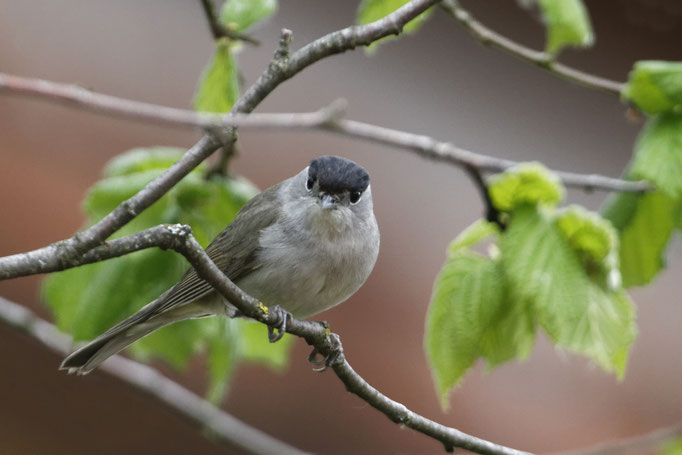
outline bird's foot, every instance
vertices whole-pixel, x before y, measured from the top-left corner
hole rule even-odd
[[[315,346],[308,357],[308,362],[313,366],[313,370],[317,372],[322,372],[340,362],[343,362],[344,357],[343,352],[343,348],[341,344],[339,336],[333,333],[328,333],[328,344],[329,342],[328,354],[324,357]],[[323,323],[328,332],[328,327],[325,322]]]
[[[292,318],[291,313],[285,310],[278,305],[268,309],[277,317],[276,322],[272,325],[268,325],[268,338],[270,343],[274,343],[278,341],[283,337],[286,332],[287,327],[288,323]]]

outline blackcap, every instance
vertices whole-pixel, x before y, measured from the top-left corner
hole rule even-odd
[[[306,318],[330,308],[348,299],[365,282],[374,266],[378,253],[380,240],[378,228],[374,214],[369,175],[362,167],[349,160],[334,156],[324,156],[314,160],[298,174],[258,194],[241,209],[232,222],[206,247],[206,252],[219,268],[239,287],[268,306],[279,306],[298,318]],[[176,285],[134,314],[67,357],[59,368],[85,375],[109,357],[157,329],[172,323],[187,319],[215,315],[234,317],[239,315],[238,311],[190,268]]]

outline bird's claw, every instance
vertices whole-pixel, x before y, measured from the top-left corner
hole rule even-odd
[[[274,343],[278,341],[283,337],[286,332],[287,327],[288,323],[292,318],[291,312],[290,313],[279,306],[275,306],[270,308],[273,314],[277,316],[277,322],[272,325],[268,325],[268,338],[270,343]]]
[[[329,368],[334,366],[338,362],[342,361],[343,357],[343,348],[337,334],[329,333],[328,338],[330,345],[329,352],[325,357],[318,351],[317,347],[313,347],[313,349],[308,357],[308,362],[313,366],[313,370],[317,372],[322,372]]]

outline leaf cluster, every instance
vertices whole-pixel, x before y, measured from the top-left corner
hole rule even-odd
[[[116,259],[75,268],[49,276],[44,282],[43,296],[53,313],[60,329],[73,335],[75,340],[90,340],[153,300],[177,282],[188,266],[183,257],[173,252],[150,249],[141,251]],[[160,329],[131,346],[132,353],[141,360],[158,358],[178,369],[184,368],[194,354],[204,352],[210,379],[208,397],[215,402],[220,401],[231,373],[239,360],[263,363],[279,370],[286,365],[291,340],[287,338],[269,348],[264,326],[223,318],[203,318],[180,322]],[[204,247],[232,220],[245,202],[257,193],[257,189],[244,178],[222,177],[204,178],[204,166],[199,166],[159,200],[119,231],[116,236],[124,236],[156,225],[180,223],[190,225],[197,239]],[[106,167],[103,178],[92,187],[85,198],[84,209],[89,224],[95,223],[162,173],[181,156],[184,150],[164,147],[131,150],[113,159]]]
[[[480,219],[457,237],[448,248],[448,257],[435,283],[426,323],[425,346],[438,391],[446,407],[448,392],[459,383],[478,358],[483,358],[491,369],[512,359],[525,359],[531,351],[538,329],[542,329],[556,346],[587,356],[604,369],[623,377],[627,361],[627,354],[636,334],[634,307],[621,285],[618,263],[618,236],[610,223],[597,214],[576,206],[560,209],[555,208],[563,196],[563,189],[557,178],[537,162],[518,166],[492,178],[489,191],[496,208],[507,215],[507,228],[503,233],[492,223]],[[488,253],[483,255],[473,248],[488,241]]]

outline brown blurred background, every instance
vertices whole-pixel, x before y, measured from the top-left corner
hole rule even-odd
[[[648,288],[634,291],[640,334],[634,346],[625,380],[621,383],[583,359],[552,348],[541,335],[528,362],[507,364],[488,375],[478,366],[452,395],[452,409],[446,414],[440,409],[422,348],[424,318],[434,278],[443,261],[446,243],[481,215],[482,207],[474,188],[459,169],[426,161],[405,152],[319,133],[245,132],[240,134],[241,153],[232,167],[264,188],[286,178],[320,154],[340,154],[360,162],[370,171],[383,242],[378,263],[367,284],[348,302],[323,315],[343,338],[346,354],[357,371],[387,395],[440,422],[512,447],[541,452],[579,447],[607,439],[633,435],[682,420],[680,278],[682,270],[682,248],[675,238],[668,259],[668,269]],[[640,125],[627,121],[624,107],[615,97],[575,86],[499,52],[481,46],[439,10],[418,34],[384,46],[370,59],[360,50],[323,60],[277,89],[260,107],[260,111],[313,111],[340,96],[348,99],[351,118],[433,136],[479,152],[519,160],[537,159],[557,169],[618,175],[628,160]],[[212,53],[211,39],[198,0],[0,1],[0,71],[79,84],[97,91],[171,106],[188,107],[200,72]],[[229,453],[205,440],[199,432],[163,407],[103,373],[73,378],[55,370],[60,359],[29,338],[0,325],[0,454]],[[36,248],[72,235],[83,224],[79,203],[107,159],[132,147],[161,144],[189,147],[200,134],[114,119],[4,95],[0,99],[0,255]],[[443,453],[440,444],[395,424],[346,391],[333,373],[315,374],[306,362],[308,346],[297,341],[288,370],[280,376],[258,367],[240,367],[224,407],[228,412],[300,448],[324,454],[368,453],[385,454]],[[633,62],[640,59],[682,60],[682,5],[679,0],[587,1],[598,41],[592,50],[561,55],[564,62],[606,77],[624,81]],[[352,22],[357,1],[282,1],[277,16],[254,33],[263,45],[245,48],[239,60],[248,84],[266,67],[282,26],[294,30],[294,48]],[[527,45],[542,47],[542,24],[511,1],[462,2],[485,24]],[[0,294],[50,317],[38,299],[39,276],[0,283]],[[205,379],[199,361],[186,373],[172,376],[191,389],[202,392]],[[598,209],[606,194],[570,191],[568,199]]]

